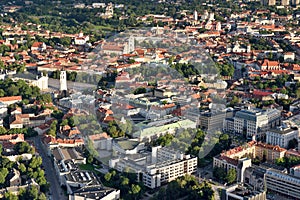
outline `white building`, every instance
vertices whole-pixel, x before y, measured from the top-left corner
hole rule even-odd
[[[290,167],[290,172],[292,175],[300,178],[300,165],[297,165],[295,166],[291,168]]]
[[[290,60],[288,61],[294,61],[295,59],[295,53],[293,52],[288,52],[284,53],[284,61]]]
[[[266,132],[266,143],[274,145],[278,145],[283,148],[286,148],[287,150],[289,143],[289,141],[294,139],[298,140],[299,136],[299,132],[298,128],[296,128],[288,127],[288,126],[284,124],[284,125],[278,127],[274,129],[272,129]]]
[[[37,87],[41,90],[47,90],[48,88],[48,79],[49,79],[47,74],[45,75],[42,74],[40,75],[35,76],[35,75],[28,73],[24,74],[17,74],[13,77],[12,78],[13,81],[22,80],[23,80],[29,84],[29,85]]]
[[[197,170],[197,157],[193,157],[193,158],[188,155],[184,155],[183,159],[165,161],[158,164],[154,164],[147,167],[145,172],[143,172],[143,182],[145,186],[153,189],[161,186],[162,184],[170,182],[174,180],[179,177],[183,176],[186,174],[192,174],[196,172]]]
[[[137,154],[127,155],[125,157],[112,159],[109,162],[109,166],[118,170],[119,171],[129,170],[142,175],[142,180],[145,186],[152,188],[160,187],[162,184],[167,183],[174,180],[178,177],[184,176],[186,174],[191,174],[197,172],[197,157],[191,157],[190,155],[186,155],[178,151],[174,150],[164,147],[158,146],[160,147],[153,147],[151,152],[141,152]]]
[[[85,45],[89,40],[89,36],[84,36],[82,32],[80,32],[77,37],[74,38],[74,41],[75,45]]]

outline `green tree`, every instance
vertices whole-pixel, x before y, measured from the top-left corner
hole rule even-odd
[[[18,168],[21,172],[22,173],[24,174],[26,171],[26,167],[22,162],[18,167]]]
[[[227,182],[230,184],[236,181],[237,177],[236,170],[234,169],[229,169],[227,173],[226,178]]]
[[[38,199],[39,193],[39,192],[36,186],[31,186],[28,190],[27,192],[28,194],[29,199],[35,199],[33,200]]]
[[[222,168],[219,167],[215,167],[213,171],[213,174],[215,178],[219,181],[224,181],[226,177],[226,171]]]
[[[34,149],[26,142],[21,142],[17,143],[14,147],[14,149],[18,154],[29,153],[33,154],[34,153]]]
[[[298,143],[297,139],[293,138],[295,139],[290,140],[288,143],[288,149],[293,149],[297,147],[298,147]]]
[[[38,198],[38,200],[47,200],[47,198],[45,194],[43,193],[41,193]]]
[[[112,174],[110,173],[106,173],[104,177],[107,182],[111,180]]]
[[[5,181],[8,174],[9,173],[7,168],[1,168],[0,171],[0,184],[3,184]]]
[[[64,119],[64,121],[63,119],[60,125],[61,126],[69,125],[68,124],[68,119]]]
[[[32,156],[31,162],[30,160],[29,167],[31,167],[32,169],[36,169],[41,166],[42,162],[42,158],[39,156],[34,156],[33,158]]]
[[[4,195],[4,200],[18,200],[19,199],[17,195],[15,195],[11,192],[6,192]]]

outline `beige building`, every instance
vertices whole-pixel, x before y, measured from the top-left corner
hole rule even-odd
[[[281,5],[284,6],[288,6],[290,4],[290,0],[281,0]]]
[[[257,158],[263,161],[274,162],[276,159],[284,157],[286,150],[280,147],[266,144],[259,142],[251,141],[245,145],[234,148],[220,154],[213,159],[213,167],[219,167],[224,169],[227,171],[230,169],[235,169],[237,173],[237,180],[243,183],[244,179],[244,172],[246,168],[251,166],[251,158]]]

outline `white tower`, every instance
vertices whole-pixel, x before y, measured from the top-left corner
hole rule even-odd
[[[195,9],[193,16],[194,20],[197,21],[198,21],[198,13]]]
[[[66,71],[62,70],[60,73],[60,91],[67,91],[67,76]]]
[[[130,36],[128,42],[129,53],[132,53],[135,49],[135,41],[133,36]]]
[[[249,43],[247,46],[247,53],[251,53],[251,45]]]

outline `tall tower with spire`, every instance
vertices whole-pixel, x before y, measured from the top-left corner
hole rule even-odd
[[[65,70],[62,70],[60,73],[60,91],[67,91],[67,74]]]

